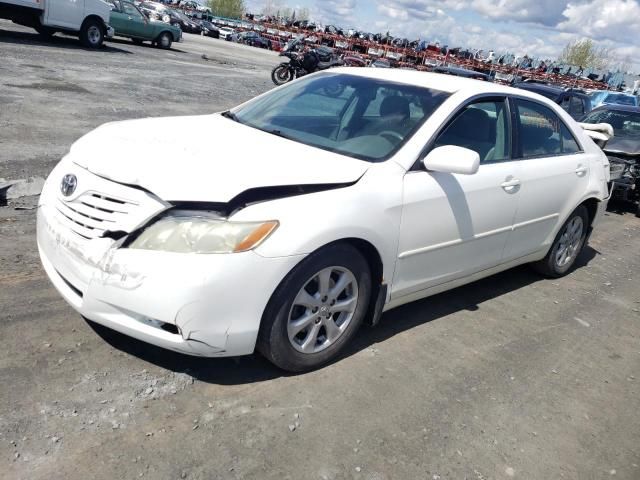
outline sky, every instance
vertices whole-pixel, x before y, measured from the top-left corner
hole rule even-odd
[[[331,24],[345,28],[354,28],[375,33],[389,31],[394,36],[435,41],[454,47],[458,46],[513,53],[517,55],[529,54],[538,57],[555,59],[569,41],[580,38],[590,38],[610,50],[610,59],[613,64],[628,64],[635,72],[640,72],[640,0],[387,0],[269,0],[274,3],[293,8],[309,8],[311,19],[326,25]],[[268,0],[244,0],[249,12],[260,13]]]

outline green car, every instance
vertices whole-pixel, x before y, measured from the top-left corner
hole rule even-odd
[[[109,24],[115,29],[115,35],[131,38],[134,43],[139,44],[146,40],[151,42],[164,49],[169,49],[174,41],[182,41],[182,32],[180,28],[161,21],[151,20],[144,14],[131,2],[119,0],[111,0],[112,7]]]

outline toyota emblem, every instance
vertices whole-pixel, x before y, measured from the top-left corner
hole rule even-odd
[[[73,174],[66,174],[63,178],[60,187],[61,192],[65,196],[69,196],[73,194],[77,186],[77,177]]]

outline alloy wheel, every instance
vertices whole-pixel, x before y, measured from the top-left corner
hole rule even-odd
[[[325,268],[311,277],[300,290],[293,301],[289,314],[287,325],[287,331],[289,340],[294,349],[302,353],[308,354],[320,352],[336,342],[345,332],[352,320],[358,303],[358,283],[352,272],[343,267],[334,266]]]
[[[584,228],[584,224],[582,218],[579,216],[575,216],[572,220],[568,222],[561,236],[556,253],[555,258],[556,265],[559,267],[563,267],[574,261],[576,256],[580,249]]]

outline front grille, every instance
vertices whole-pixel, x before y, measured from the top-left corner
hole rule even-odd
[[[56,208],[63,222],[75,233],[85,238],[97,238],[103,236],[106,231],[123,231],[123,225],[127,224],[126,217],[130,215],[135,215],[135,211],[139,206],[139,202],[88,191],[71,201],[59,200]]]
[[[114,239],[130,233],[146,223],[151,218],[170,207],[169,203],[164,202],[145,190],[116,182],[99,176],[77,166],[74,166],[64,173],[71,173],[77,176],[77,187],[74,195],[65,198],[59,190],[51,205],[57,221],[63,226],[82,239],[93,239],[107,237]],[[60,182],[62,177],[50,181]]]

